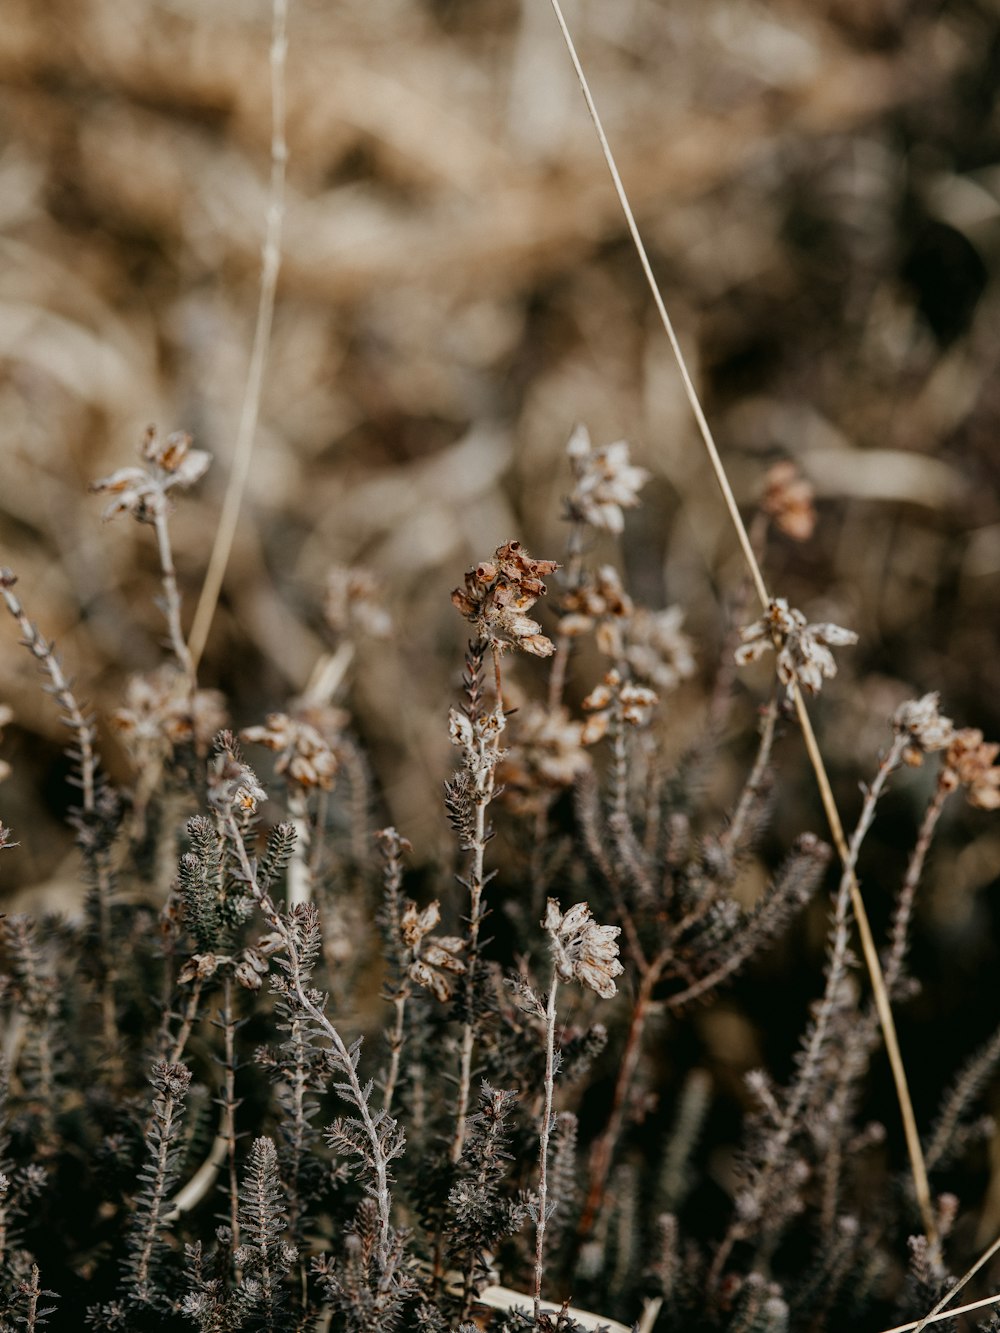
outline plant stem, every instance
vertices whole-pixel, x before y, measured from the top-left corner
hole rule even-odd
[[[536,1328],[539,1322],[544,1260],[544,1244],[547,1219],[547,1175],[549,1140],[551,1131],[554,1084],[555,1050],[556,996],[558,984],[557,969],[553,968],[546,1012],[546,1057],[544,1091],[544,1104],[540,1128],[539,1169],[539,1185],[537,1210],[533,1313]]]
[[[272,121],[270,185],[257,315],[252,350],[229,480],[210,558],[188,642],[194,668],[200,660],[208,637],[231,552],[251,462],[271,334],[277,281],[281,259],[281,243],[285,206],[285,176],[288,153],[285,135],[285,84],[287,0],[272,0],[272,33],[270,51],[270,70]]]

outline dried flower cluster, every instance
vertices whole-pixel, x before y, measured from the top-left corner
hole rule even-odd
[[[410,958],[407,971],[412,980],[429,991],[443,1004],[452,997],[456,978],[467,970],[461,956],[466,942],[458,936],[431,936],[432,932],[440,922],[440,905],[436,900],[421,911],[411,899],[406,901],[400,922],[401,934]]]
[[[615,534],[622,533],[624,526],[623,509],[633,508],[639,504],[638,492],[651,476],[647,470],[631,463],[629,446],[626,441],[618,441],[594,450],[587,428],[579,424],[571,435],[567,448],[575,483],[566,503],[572,519]]]
[[[452,591],[452,603],[474,627],[481,638],[498,649],[516,647],[536,656],[545,657],[554,653],[554,643],[541,632],[541,625],[526,614],[546,591],[543,579],[560,567],[556,561],[531,559],[516,540],[497,548],[493,559],[481,562],[465,574],[465,588]]]
[[[772,518],[779,530],[795,541],[806,542],[812,537],[817,517],[814,505],[814,493],[812,485],[801,475],[796,464],[789,460],[784,460],[771,467],[765,477],[764,490],[760,505],[762,512]]]
[[[767,610],[757,621],[741,630],[742,645],[736,650],[736,662],[741,665],[757,660],[769,651],[777,652],[777,671],[781,683],[788,687],[795,681],[810,694],[819,693],[824,679],[836,676],[837,666],[830,648],[855,644],[858,638],[855,633],[830,623],[809,624],[802,612],[789,606],[784,598],[774,598]]]
[[[109,476],[92,484],[91,491],[110,494],[112,498],[102,514],[106,521],[122,513],[131,513],[138,521],[150,522],[165,511],[169,492],[175,488],[186,488],[201,478],[209,466],[211,458],[208,452],[192,448],[192,438],[184,432],[176,432],[161,441],[155,426],[149,426],[138,451],[145,467],[123,467]]]
[[[625,681],[617,670],[612,669],[582,702],[582,708],[590,714],[584,725],[582,738],[585,744],[592,744],[601,739],[617,719],[633,727],[645,726],[658,701],[657,693],[647,687]]]
[[[304,789],[318,788],[331,791],[339,766],[337,756],[326,736],[311,721],[284,713],[273,713],[267,716],[266,725],[244,728],[239,735],[246,744],[260,744],[277,753],[275,773]],[[344,715],[337,712],[327,720],[337,727]]]
[[[616,926],[598,925],[593,919],[592,908],[585,902],[577,903],[563,914],[557,900],[549,898],[542,924],[549,936],[557,974],[564,983],[576,981],[588,987],[604,998],[611,999],[617,992],[615,980],[624,970],[618,958],[619,950],[617,940],[622,928]]]

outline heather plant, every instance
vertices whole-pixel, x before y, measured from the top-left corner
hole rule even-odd
[[[211,462],[186,434],[145,434],[139,460],[93,485],[109,498],[104,517],[128,516],[153,530],[167,632],[165,661],[130,682],[108,718],[131,768],[114,784],[99,760],[99,730],[52,645],[30,618],[13,572],[0,570],[2,598],[69,731],[74,828],[85,895],[78,917],[3,920],[4,1079],[0,1083],[0,1329],[416,1331],[639,1329],[640,1333],[922,1328],[957,1291],[951,1260],[975,1249],[976,1206],[952,1193],[955,1165],[994,1130],[981,1102],[1000,1059],[1000,1034],[990,1034],[942,1092],[937,1119],[917,1124],[893,1021],[919,989],[911,945],[917,900],[947,805],[960,795],[984,812],[1000,807],[999,747],[944,715],[933,691],[897,707],[871,745],[853,827],[844,828],[806,710],[858,636],[770,594],[761,574],[773,528],[808,543],[816,518],[807,482],[787,463],[767,474],[755,514],[740,515],[598,123],[618,190],[748,564],[716,662],[685,633],[683,607],[647,608],[630,592],[616,545],[649,477],[623,440],[596,447],[582,425],[568,439],[564,492],[565,550],[538,559],[514,536],[480,555],[451,594],[461,693],[442,724],[455,756],[439,802],[453,838],[449,863],[411,875],[408,832],[387,824],[344,698],[358,636],[393,633],[366,570],[331,569],[324,609],[332,643],[301,697],[276,699],[238,731],[228,728],[227,701],[197,678],[218,572],[186,638],[169,517]],[[745,1077],[738,1149],[722,1169],[702,1147],[723,1090],[697,1053],[699,1016],[771,950],[805,938],[808,919],[826,921],[822,971],[801,1011],[799,1046]],[[920,779],[925,804],[886,922],[870,925],[859,879],[866,839],[892,786]],[[782,791],[781,742],[801,733],[819,779],[832,845],[808,829],[782,847],[767,846]],[[260,319],[241,438],[252,443],[276,273],[284,151],[280,104],[285,10],[276,4],[274,176]],[[711,778],[729,766],[737,666],[774,666],[740,782],[720,800]],[[680,689],[700,670],[712,681],[704,728],[686,752],[669,752],[663,725]],[[871,1115],[870,1082],[887,1047],[906,1140],[906,1164],[886,1148],[896,1123]],[[31,834],[0,825],[5,858]],[[983,1267],[998,1247],[977,1236]]]

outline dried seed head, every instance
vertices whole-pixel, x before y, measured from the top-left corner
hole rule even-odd
[[[789,460],[784,460],[771,467],[765,478],[765,488],[760,508],[773,519],[779,530],[794,540],[803,542],[811,539],[816,523],[816,513],[813,502],[814,494],[812,485],[801,475],[796,464]]]
[[[149,426],[138,451],[145,466],[123,468],[91,485],[91,491],[109,493],[113,498],[102,514],[105,521],[127,511],[142,522],[152,521],[165,510],[168,491],[175,487],[187,487],[199,479],[208,468],[211,458],[207,452],[191,448],[191,436],[179,431],[160,441],[155,426]]]
[[[904,761],[913,766],[920,766],[924,754],[948,748],[955,732],[951,720],[938,712],[939,695],[933,691],[919,699],[907,701],[900,705],[893,717],[893,727],[897,734],[906,734],[910,742],[903,754]]]
[[[946,753],[943,779],[966,788],[967,799],[974,807],[985,810],[1000,809],[1000,769],[996,765],[1000,744],[985,742],[979,729],[964,729],[955,733]]]
[[[467,966],[461,956],[466,941],[458,937],[443,936],[435,937],[430,934],[440,920],[439,902],[434,901],[422,910],[411,900],[407,900],[400,918],[400,933],[403,945],[410,958],[406,972],[412,980],[432,993],[441,1002],[447,1001],[453,993],[455,975],[464,974]]]
[[[221,692],[214,690],[197,690],[192,696],[188,677],[174,666],[166,665],[151,673],[131,676],[126,686],[126,704],[111,714],[110,723],[119,733],[134,762],[140,765],[152,756],[167,757],[177,746],[193,742],[203,749],[226,722],[225,702]]]
[[[647,724],[658,701],[658,695],[650,688],[623,681],[619,672],[613,668],[582,702],[582,708],[591,714],[584,725],[582,739],[585,745],[593,744],[607,734],[614,722],[627,723],[632,726],[641,726]]]
[[[618,441],[595,450],[585,426],[575,427],[567,446],[575,483],[567,502],[570,519],[617,534],[624,529],[623,509],[635,507],[639,504],[638,492],[651,475],[646,469],[631,464],[628,442]]]
[[[583,747],[583,723],[571,719],[566,708],[560,707],[553,711],[537,703],[531,703],[512,716],[512,728],[515,738],[498,768],[497,777],[506,801],[520,813],[532,813],[545,808],[555,791],[572,786],[578,776],[590,766],[590,759]]]
[[[392,620],[381,602],[381,591],[375,575],[361,567],[335,565],[328,571],[324,605],[324,615],[328,625],[338,635],[360,633],[376,639],[387,639],[392,631]]]
[[[597,925],[593,920],[591,909],[586,902],[577,903],[564,914],[556,900],[550,898],[542,925],[549,935],[553,958],[558,976],[565,982],[578,981],[606,999],[618,993],[614,978],[624,971],[618,959],[617,937],[621,927]]]
[[[465,588],[452,591],[452,602],[465,618],[475,626],[480,637],[498,648],[516,647],[537,656],[550,656],[554,651],[554,645],[541,631],[541,625],[525,614],[546,590],[542,577],[558,569],[557,562],[531,559],[516,540],[496,549],[494,560],[481,562],[465,574]]]
[[[818,693],[825,678],[832,678],[838,670],[830,647],[854,644],[859,640],[855,633],[830,623],[808,624],[803,613],[789,606],[786,599],[776,598],[771,601],[766,612],[755,622],[741,630],[742,645],[736,650],[735,657],[739,666],[756,660],[769,651],[776,651],[778,677],[788,687],[796,679],[802,688],[812,694]]]
[[[315,788],[331,790],[340,764],[329,740],[311,721],[283,713],[273,713],[267,716],[266,725],[242,729],[240,735],[243,742],[260,744],[278,753],[274,771],[304,790]],[[327,710],[336,715],[326,719],[331,727],[336,726],[343,715],[337,710]]]

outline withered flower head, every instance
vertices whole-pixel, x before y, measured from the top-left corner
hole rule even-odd
[[[800,473],[795,463],[789,460],[783,460],[770,468],[765,478],[765,488],[761,503],[761,509],[772,518],[779,530],[794,540],[802,542],[809,540],[815,528],[816,516],[813,487]]]
[[[498,767],[497,778],[508,804],[521,813],[532,813],[544,808],[553,792],[572,786],[577,777],[591,764],[583,745],[584,723],[571,719],[565,706],[553,711],[538,703],[531,703],[513,715],[512,726],[516,737]]]
[[[559,978],[565,982],[578,981],[606,999],[613,997],[618,992],[614,979],[624,971],[618,959],[617,937],[620,933],[620,927],[598,925],[593,920],[591,908],[586,902],[577,903],[564,914],[556,900],[549,898],[542,926],[549,933],[553,958]]]
[[[584,725],[582,739],[584,744],[592,744],[601,739],[608,731],[613,721],[619,720],[632,726],[642,726],[648,721],[659,697],[652,689],[623,680],[619,672],[613,668],[582,702],[582,707],[591,714]]]
[[[586,427],[579,425],[573,431],[567,446],[575,483],[567,502],[570,518],[616,534],[623,532],[624,525],[623,509],[635,507],[639,504],[638,492],[651,475],[647,470],[630,462],[628,442],[618,441],[594,450]]]
[[[336,634],[361,633],[376,639],[387,639],[392,632],[392,619],[381,603],[381,591],[375,575],[363,567],[336,565],[328,571],[323,613],[328,625]]]
[[[210,763],[208,773],[208,800],[224,816],[231,814],[254,814],[259,803],[267,799],[267,793],[260,784],[254,772],[239,756],[237,742],[231,733],[222,731],[216,739],[217,752]]]
[[[996,765],[1000,744],[985,742],[979,729],[964,729],[955,732],[947,751],[943,776],[953,784],[966,787],[967,801],[974,807],[985,810],[1000,809],[1000,769]]]
[[[288,781],[306,789],[313,788],[332,789],[339,764],[336,756],[324,736],[310,722],[281,713],[268,714],[265,725],[246,728],[240,732],[243,742],[261,744],[280,755],[275,764],[275,772],[286,777]]]
[[[910,742],[903,754],[904,761],[913,766],[920,766],[924,754],[944,749],[950,745],[954,734],[952,721],[938,712],[939,696],[937,692],[930,692],[918,700],[909,700],[900,705],[893,717],[893,729],[900,735],[905,734]]]
[[[407,900],[400,921],[400,931],[405,948],[410,957],[407,973],[412,980],[431,992],[441,1002],[447,1001],[453,993],[455,975],[464,974],[467,965],[460,956],[466,942],[459,937],[433,937],[431,933],[440,921],[439,903],[434,901],[421,911],[413,900]]]
[[[627,620],[633,613],[633,603],[625,591],[618,573],[614,566],[604,565],[598,568],[595,575],[585,574],[578,586],[566,593],[560,602],[565,613],[560,622],[560,632],[573,638],[589,632],[596,627],[598,648],[608,656],[620,656],[622,641],[620,622]]]
[[[541,576],[551,574],[559,567],[557,562],[531,559],[518,542],[512,541],[498,547],[492,560],[481,562],[465,574],[465,588],[452,591],[452,602],[465,618],[474,625],[481,638],[500,648],[512,646],[538,656],[549,656],[556,650],[551,640],[541,633],[541,625],[525,614],[547,590]]]
[[[123,468],[91,485],[91,491],[109,493],[113,497],[101,516],[107,520],[127,511],[140,521],[150,522],[165,511],[168,491],[175,487],[191,485],[203,475],[211,460],[208,452],[191,448],[192,438],[184,432],[175,432],[161,442],[155,426],[149,426],[138,450],[145,466]]]
[[[656,613],[640,607],[629,621],[625,629],[623,650],[621,654],[637,676],[651,683],[662,694],[672,691],[683,681],[693,676],[696,669],[692,641],[681,629],[684,616],[683,608],[673,605]]]
[[[858,641],[857,634],[830,623],[808,624],[804,615],[796,609],[790,608],[786,599],[776,598],[771,601],[767,610],[757,621],[741,630],[742,646],[736,650],[735,657],[740,666],[758,659],[767,651],[776,650],[778,677],[788,687],[797,679],[800,685],[811,694],[819,693],[824,678],[835,677],[837,666],[830,649],[834,646],[852,645]]]
[[[204,747],[226,722],[223,694],[215,690],[197,690],[192,696],[187,676],[172,666],[166,665],[149,674],[130,676],[126,688],[126,704],[112,713],[110,720],[132,756],[139,759],[151,754],[169,755],[176,746],[193,741]]]

